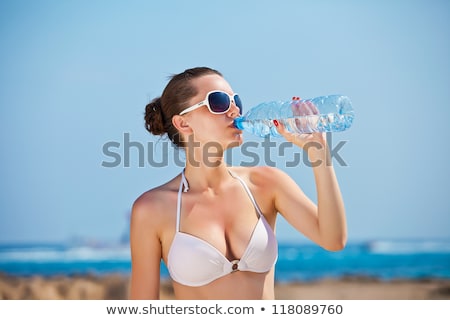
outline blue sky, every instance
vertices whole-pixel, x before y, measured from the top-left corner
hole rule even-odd
[[[450,172],[448,164],[450,149],[447,144],[450,113],[450,2],[446,1],[171,1],[18,1],[8,0],[0,2],[0,203],[0,243],[62,241],[75,237],[106,241],[116,241],[126,229],[126,216],[135,198],[145,191],[160,184],[177,174],[182,169],[174,162],[162,168],[139,165],[137,148],[130,148],[130,164],[107,168],[101,164],[113,160],[104,153],[103,146],[110,142],[121,144],[114,150],[124,158],[124,141],[125,137],[161,154],[164,142],[146,133],[143,124],[144,105],[152,98],[160,95],[169,75],[194,66],[209,66],[220,70],[244,102],[244,111],[262,101],[285,99],[295,95],[307,98],[336,93],[349,95],[357,114],[351,130],[333,135],[333,143],[346,142],[339,152],[347,166],[334,163],[346,204],[350,240],[389,238],[450,238]],[[286,166],[287,156],[281,158],[274,147],[272,155],[277,167],[288,172],[311,198],[315,199],[315,188],[311,169],[301,164],[294,168]],[[277,231],[281,240],[298,241],[305,240],[280,219]],[[232,164],[238,164],[244,159],[238,150],[232,150]],[[263,142],[258,138],[244,135],[245,141]],[[174,151],[169,147],[169,158],[173,160]],[[259,155],[263,161],[263,150],[256,150]]]

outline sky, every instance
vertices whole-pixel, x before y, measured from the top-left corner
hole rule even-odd
[[[145,104],[162,93],[170,75],[195,66],[207,66],[220,70],[244,102],[244,112],[260,102],[287,99],[293,96],[309,98],[331,94],[344,94],[352,100],[356,118],[350,130],[333,134],[331,145],[339,155],[333,162],[346,206],[349,240],[396,239],[450,239],[450,149],[448,145],[450,110],[450,1],[293,1],[236,1],[142,1],[111,1],[1,0],[0,5],[0,243],[29,242],[60,242],[76,239],[104,242],[115,242],[126,232],[128,215],[133,201],[142,193],[165,182],[181,171],[182,155],[165,140],[150,135],[144,128],[143,116]],[[253,149],[259,166],[270,163],[287,172],[314,201],[316,196],[312,170],[302,162],[291,166],[293,157],[303,153],[293,147],[280,156],[280,140],[266,153],[261,139],[244,133],[244,140],[259,145]],[[279,241],[308,241],[280,218],[277,226]],[[241,165],[251,160],[238,148],[226,154],[231,165]]]

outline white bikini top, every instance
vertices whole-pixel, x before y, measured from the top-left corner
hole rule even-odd
[[[259,218],[254,229],[246,249],[240,259],[236,260],[230,261],[216,248],[207,242],[195,236],[180,231],[180,221],[182,190],[187,191],[188,186],[183,170],[182,177],[178,193],[177,209],[176,232],[169,251],[168,258],[168,270],[173,280],[183,285],[195,287],[205,285],[219,278],[236,271],[249,271],[259,273],[269,272],[277,260],[278,252],[278,248],[277,241],[272,229],[264,217],[248,187],[242,179],[230,172],[233,177],[239,180],[246,191],[259,215]]]

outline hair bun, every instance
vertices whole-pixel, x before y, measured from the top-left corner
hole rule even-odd
[[[164,126],[163,116],[161,106],[161,98],[156,98],[146,105],[145,112],[145,126],[146,130],[155,135],[162,135],[166,133]]]

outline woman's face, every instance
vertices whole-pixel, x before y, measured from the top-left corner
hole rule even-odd
[[[220,144],[223,150],[242,144],[242,131],[234,127],[233,120],[239,116],[239,108],[232,102],[230,110],[223,114],[212,114],[206,106],[201,107],[184,115],[193,132],[192,140],[203,145],[208,143],[212,146],[215,144]],[[204,100],[208,92],[216,90],[224,91],[231,96],[235,94],[228,82],[221,76],[213,74],[204,76],[193,80],[194,85],[198,90],[198,94],[189,100],[188,105],[193,105]]]

